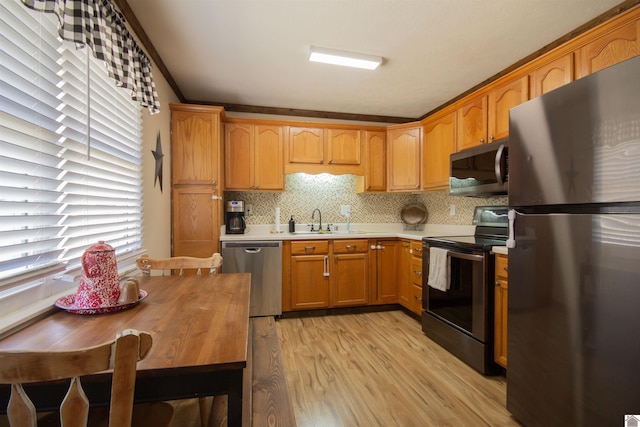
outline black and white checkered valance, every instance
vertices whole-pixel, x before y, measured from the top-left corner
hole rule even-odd
[[[148,108],[151,114],[159,112],[160,106],[151,71],[151,62],[127,30],[124,17],[115,8],[109,0],[21,0],[23,4],[32,9],[39,11],[53,13],[57,16],[59,21],[58,34],[62,39],[74,42],[79,46],[88,45],[96,58],[105,62],[110,76],[115,79],[116,85],[130,90],[132,99],[139,102],[141,106]]]

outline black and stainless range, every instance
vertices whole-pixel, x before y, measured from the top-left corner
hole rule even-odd
[[[476,227],[474,236],[428,237],[423,238],[423,296],[422,329],[426,335],[473,368],[484,374],[496,374],[500,369],[493,361],[494,256],[490,249],[495,246],[505,246],[508,235],[508,208],[504,206],[482,206],[475,209],[473,223]],[[445,263],[433,268],[448,270],[446,288],[429,282],[429,272],[432,263]]]

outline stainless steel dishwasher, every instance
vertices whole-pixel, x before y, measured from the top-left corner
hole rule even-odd
[[[264,316],[275,316],[279,317],[282,313],[282,241],[222,241],[222,248],[223,263],[222,268],[222,273],[251,273],[250,317]]]

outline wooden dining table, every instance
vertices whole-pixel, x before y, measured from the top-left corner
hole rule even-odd
[[[243,397],[243,377],[248,358],[250,283],[250,273],[177,276],[137,276],[141,290],[147,292],[146,298],[128,309],[116,312],[88,315],[70,313],[64,310],[58,310],[0,341],[0,350],[40,350],[44,351],[74,349],[92,346],[114,339],[117,333],[125,329],[148,331],[152,336],[153,344],[147,357],[138,363],[135,391],[135,402],[162,401],[228,394],[228,426],[241,426]],[[25,388],[38,410],[56,410],[65,395],[68,381],[35,384]],[[111,372],[104,372],[82,378],[83,388],[92,404],[105,405],[109,403]],[[0,408],[6,410],[9,394],[9,386],[0,386]]]

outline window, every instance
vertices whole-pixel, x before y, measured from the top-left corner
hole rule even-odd
[[[0,302],[6,293],[34,286],[33,276],[42,281],[53,272],[77,272],[82,254],[86,248],[102,240],[113,246],[119,260],[138,251],[141,246],[141,186],[141,107],[132,100],[128,91],[117,87],[107,73],[104,63],[94,59],[87,48],[77,49],[75,44],[61,40],[57,35],[57,18],[51,14],[36,12],[15,1],[0,1]]]

